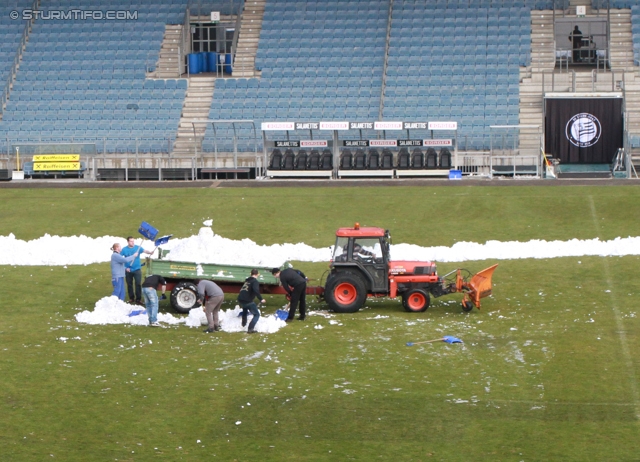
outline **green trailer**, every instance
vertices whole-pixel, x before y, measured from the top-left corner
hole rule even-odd
[[[217,283],[225,293],[238,293],[244,282],[250,275],[251,269],[256,268],[260,271],[258,279],[260,283],[261,293],[268,294],[285,294],[284,290],[279,284],[279,280],[271,274],[271,268],[210,263],[199,263],[180,261],[172,261],[164,258],[156,259],[147,258],[146,265],[146,276],[154,274],[162,276],[167,282],[167,288],[170,292],[170,301],[175,310],[181,313],[188,313],[190,309],[197,307],[197,295],[196,280],[200,279],[211,280]],[[166,256],[166,251],[161,257]]]

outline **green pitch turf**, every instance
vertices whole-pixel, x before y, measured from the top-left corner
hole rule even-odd
[[[121,325],[93,326],[76,323],[73,316],[111,293],[108,264],[60,267],[0,266],[0,459],[11,461],[140,461],[153,460],[322,461],[326,460],[463,461],[614,461],[639,459],[640,368],[638,256],[503,260],[494,275],[494,296],[483,300],[482,310],[463,313],[456,295],[434,299],[427,313],[404,313],[399,300],[371,299],[360,313],[340,315],[326,312],[326,305],[314,301],[311,308],[320,312],[270,335],[206,334],[184,326],[161,329]],[[390,228],[394,243],[449,246],[458,241],[608,239],[638,235],[639,187],[466,187],[364,187],[360,188],[0,190],[0,235],[27,240],[49,235],[135,236],[141,220],[179,238],[195,235],[204,219],[212,218],[214,232],[233,239],[249,238],[261,244],[303,242],[317,247],[333,245],[335,228],[355,223]],[[320,279],[327,263],[293,263],[314,279]],[[405,344],[444,336],[462,337],[464,344],[433,343],[411,346]],[[286,303],[282,296],[270,296],[262,313],[268,315]],[[497,261],[469,261],[461,265],[476,272]],[[439,263],[440,274],[458,267],[457,263]],[[229,295],[222,309],[234,307],[234,297]],[[161,311],[172,311],[167,302],[161,302]]]

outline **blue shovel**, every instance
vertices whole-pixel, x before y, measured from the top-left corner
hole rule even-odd
[[[444,337],[436,339],[426,341],[418,342],[407,342],[406,346],[412,346],[420,344],[437,342],[439,341],[443,341],[450,344],[455,343],[462,343],[464,342],[460,339],[456,337],[450,336],[444,336]]]

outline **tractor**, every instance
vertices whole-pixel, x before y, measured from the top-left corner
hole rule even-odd
[[[423,312],[428,309],[431,296],[436,297],[453,293],[463,293],[462,306],[463,311],[471,311],[475,305],[480,310],[480,299],[491,295],[492,285],[491,280],[496,264],[472,276],[468,270],[458,269],[443,276],[438,275],[435,263],[426,261],[391,261],[390,256],[391,237],[388,230],[375,227],[361,227],[357,222],[353,228],[339,228],[336,233],[336,241],[329,274],[324,287],[324,298],[331,309],[336,312],[343,313],[357,312],[364,304],[367,297],[401,297],[404,310],[411,312]]]

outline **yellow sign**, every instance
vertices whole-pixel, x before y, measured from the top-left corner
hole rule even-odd
[[[170,269],[174,270],[179,269],[183,270],[196,271],[196,267],[194,265],[193,267],[189,266],[173,265],[174,264],[170,265]]]
[[[42,154],[40,155],[33,155],[33,162],[77,162],[81,159],[79,154]]]
[[[80,170],[80,162],[41,162],[39,163],[33,163],[33,171],[73,171]]]

